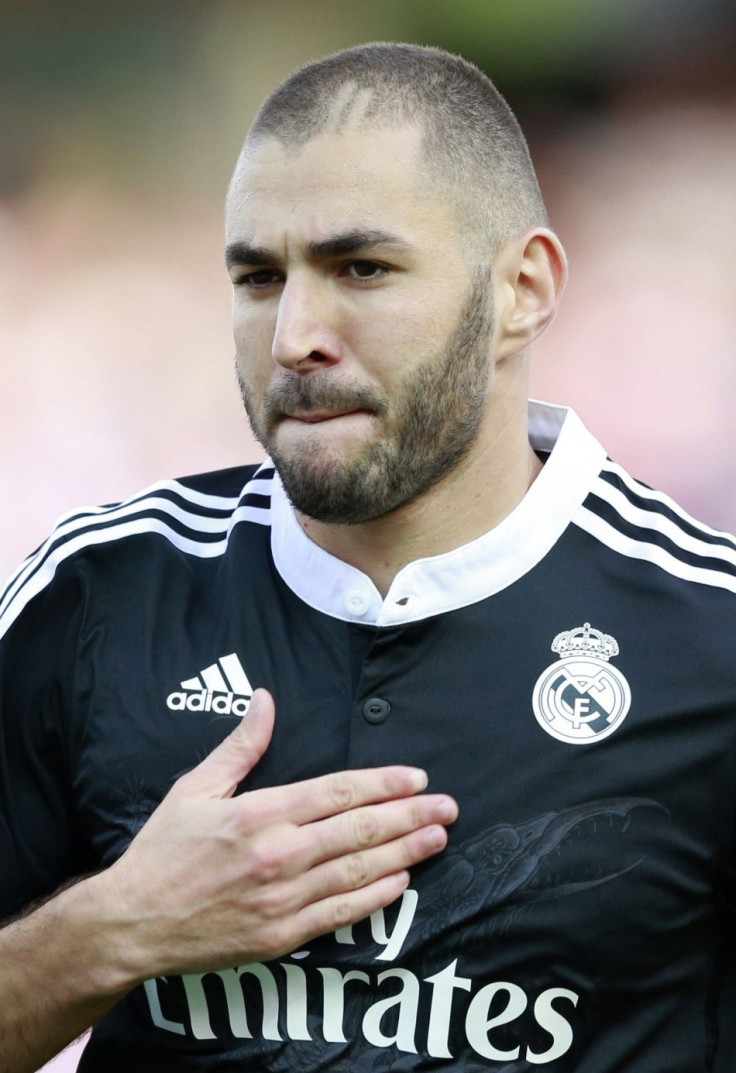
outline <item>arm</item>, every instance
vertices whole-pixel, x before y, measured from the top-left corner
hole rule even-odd
[[[233,796],[239,784],[266,751],[273,727],[273,703],[268,693],[258,690],[246,719],[199,765],[179,780],[118,862],[104,872],[75,884],[0,932],[0,1073],[30,1073],[110,1010],[130,990],[145,979],[168,974],[215,969],[278,957],[316,936],[359,920],[398,898],[409,882],[408,867],[440,851],[446,843],[445,825],[456,819],[456,803],[442,795],[417,795],[426,785],[426,776],[414,769],[397,767],[338,773],[290,785]]]

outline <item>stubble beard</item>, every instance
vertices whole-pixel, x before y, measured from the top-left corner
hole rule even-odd
[[[380,518],[415,500],[451,473],[469,452],[478,435],[487,400],[489,385],[489,345],[493,324],[489,277],[477,278],[446,347],[405,377],[392,398],[364,385],[335,384],[329,373],[288,374],[271,390],[259,411],[240,367],[236,367],[243,402],[254,434],[275,464],[289,500],[300,513],[323,523],[355,525]],[[327,457],[317,435],[297,453],[287,455],[279,450],[273,433],[274,421],[282,412],[358,409],[370,411],[382,431],[353,458]]]

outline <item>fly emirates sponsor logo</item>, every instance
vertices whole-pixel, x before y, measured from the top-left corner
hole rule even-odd
[[[459,957],[425,978],[399,966],[367,971],[309,964],[309,951],[298,951],[282,962],[254,963],[225,970],[148,980],[143,984],[153,1024],[163,1031],[202,1040],[222,1039],[291,1040],[314,1044],[316,1054],[321,1045],[355,1042],[358,1049],[395,1047],[398,1052],[451,1060],[456,1057],[451,1048],[451,1035],[457,1048],[458,1021],[463,1024],[465,1041],[478,1056],[491,1062],[506,1063],[522,1059],[533,1065],[545,1065],[565,1055],[573,1044],[573,1031],[569,1018],[580,996],[564,987],[551,987],[529,995],[519,984],[504,980],[478,986],[458,968]],[[393,925],[390,929],[383,909],[369,917],[372,940],[381,948],[373,960],[392,963],[399,955],[410,932],[419,902],[416,890],[405,890]],[[334,932],[336,944],[356,945],[352,926]],[[466,992],[464,1017],[457,999]],[[535,1041],[523,1040],[523,1025]]]

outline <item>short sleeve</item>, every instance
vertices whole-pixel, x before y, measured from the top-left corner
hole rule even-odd
[[[83,603],[82,587],[69,563],[35,585],[30,582],[38,565],[31,558],[9,585],[0,604],[0,819],[0,918],[13,914],[31,902],[54,892],[62,883],[85,869],[75,834],[72,769],[69,728],[73,713],[73,677]]]

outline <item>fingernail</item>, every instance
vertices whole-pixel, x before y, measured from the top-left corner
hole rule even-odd
[[[447,833],[444,827],[435,827],[430,829],[429,838],[430,846],[435,849],[443,849],[447,842]]]
[[[413,787],[416,791],[420,791],[426,788],[428,784],[428,775],[423,769],[414,769],[412,773],[411,779]]]

